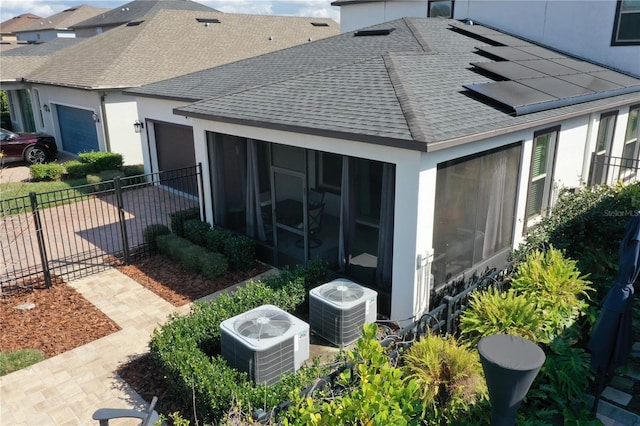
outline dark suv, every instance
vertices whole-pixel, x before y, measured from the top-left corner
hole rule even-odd
[[[23,160],[30,164],[39,164],[54,160],[57,154],[57,146],[54,137],[43,133],[15,133],[5,129],[0,128],[0,152],[2,152],[2,161],[19,161]]]

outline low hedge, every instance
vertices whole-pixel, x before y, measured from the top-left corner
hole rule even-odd
[[[171,231],[180,237],[185,237],[185,231],[184,226],[185,222],[194,219],[200,219],[200,211],[198,207],[194,207],[174,212],[170,214]]]
[[[123,157],[121,154],[109,152],[84,152],[78,154],[79,161],[86,164],[90,164],[93,170],[90,172],[97,173],[107,170],[120,170],[123,166]]]
[[[66,174],[68,178],[73,179],[85,178],[86,176],[94,171],[93,165],[81,162],[77,160],[72,160],[62,163],[66,170]]]
[[[114,184],[113,180],[117,177],[120,178],[124,177],[123,171],[118,170],[106,170],[93,174],[87,174],[86,176],[87,184],[93,184],[95,191],[106,191],[114,189]]]
[[[289,393],[296,388],[304,388],[310,385],[314,377],[319,377],[320,373],[304,368],[293,374],[287,375],[278,383],[271,386],[254,386],[245,373],[230,368],[219,354],[220,342],[220,323],[224,320],[265,304],[272,304],[292,313],[303,303],[308,289],[322,282],[326,277],[326,264],[316,261],[307,268],[284,269],[279,275],[270,276],[261,281],[252,281],[232,293],[225,293],[209,302],[195,302],[190,314],[182,316],[174,315],[166,324],[155,330],[149,344],[150,352],[166,377],[171,394],[182,403],[191,405],[191,401],[195,401],[196,414],[201,421],[215,423],[222,419],[234,404],[249,412],[259,408],[272,407],[289,398]]]
[[[185,239],[172,234],[156,235],[155,242],[158,250],[187,270],[193,272],[203,273],[207,278],[212,279],[218,278],[224,275],[228,269],[228,264],[226,258],[221,254],[208,251],[206,248],[196,245]]]
[[[46,164],[35,164],[30,166],[30,172],[31,176],[34,181],[51,181],[60,180],[64,173],[65,169],[61,164],[53,163]]]

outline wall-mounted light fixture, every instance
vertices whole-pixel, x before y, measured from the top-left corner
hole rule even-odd
[[[50,112],[50,108],[48,104],[44,104],[43,107],[44,111],[46,112]]]
[[[99,123],[100,121],[100,120],[99,116],[95,113],[92,114],[92,120],[93,118],[94,122]]]
[[[142,129],[144,128],[144,124],[138,120],[136,120],[133,124],[135,132],[136,133],[141,133]]]

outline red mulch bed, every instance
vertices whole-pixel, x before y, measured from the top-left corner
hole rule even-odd
[[[41,349],[47,357],[52,357],[108,335],[121,329],[114,322],[84,298],[81,294],[58,278],[50,288],[15,291],[10,294],[0,297],[0,352],[9,352],[21,349]],[[15,307],[25,303],[34,303],[35,308],[27,310],[20,310]]]
[[[156,255],[141,260],[133,264],[124,266],[118,266],[117,269],[175,306],[181,306],[255,276],[270,269],[266,265],[258,263],[252,270],[244,272],[229,272],[223,277],[214,281],[206,279],[202,275],[185,271],[177,264],[160,255]]]

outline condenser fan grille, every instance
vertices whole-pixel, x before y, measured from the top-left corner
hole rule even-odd
[[[362,287],[358,286],[350,285],[341,284],[332,285],[327,288],[322,290],[321,295],[326,299],[335,302],[343,303],[356,301],[360,299],[363,295],[363,291]]]
[[[287,315],[281,312],[269,310],[259,310],[247,315],[239,320],[236,324],[235,329],[237,333],[245,337],[258,340],[278,337],[285,334],[292,324]]]

